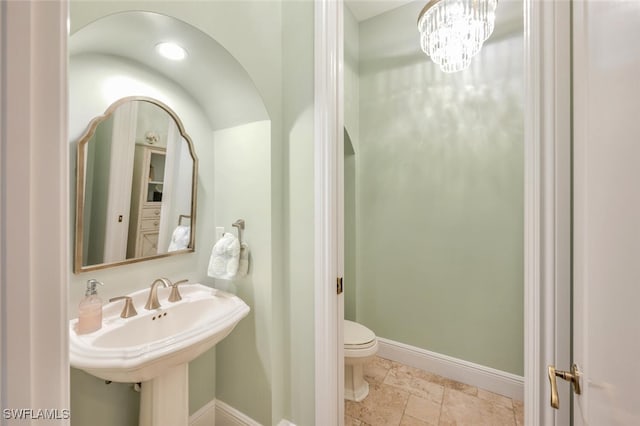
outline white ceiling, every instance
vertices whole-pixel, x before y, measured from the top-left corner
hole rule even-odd
[[[411,3],[415,3],[415,20],[417,21],[419,11],[427,4],[429,0],[345,0],[346,5],[358,22],[363,21]],[[522,21],[522,14],[523,0],[500,0],[498,6],[496,17],[496,27],[498,27],[506,22]]]
[[[358,22],[362,21],[404,5],[410,3],[415,0],[345,0],[345,3]],[[424,4],[426,4],[428,0],[424,0]]]
[[[109,15],[90,24],[71,35],[69,42],[70,63],[76,55],[90,54],[109,55],[124,58],[143,66],[174,81],[195,99],[208,116],[214,129],[225,128],[249,122],[269,119],[263,102],[253,82],[244,68],[226,49],[206,34],[192,26],[174,18],[157,13],[137,11],[131,11]],[[184,61],[176,62],[160,57],[155,51],[155,45],[162,41],[175,41],[188,51],[188,56]]]

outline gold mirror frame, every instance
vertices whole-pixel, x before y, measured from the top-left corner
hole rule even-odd
[[[141,96],[130,96],[118,100],[109,106],[104,114],[91,120],[87,129],[77,142],[76,169],[76,196],[75,223],[74,273],[78,273],[97,270],[182,254],[190,253],[195,251],[196,217],[197,211],[197,191],[198,159],[196,155],[192,140],[186,132],[183,123],[175,112],[165,104],[153,98]],[[83,244],[84,206],[86,191],[85,160],[88,142],[94,135],[98,125],[109,118],[119,106],[132,101],[148,102],[157,106],[169,114],[176,124],[181,135],[187,143],[193,163],[191,186],[191,208],[190,237],[187,249],[147,256],[128,259],[120,261],[84,266],[82,264]]]

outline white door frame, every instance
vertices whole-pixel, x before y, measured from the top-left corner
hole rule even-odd
[[[315,176],[314,181],[315,203],[315,293],[315,411],[316,425],[342,425],[344,420],[344,379],[342,331],[343,296],[336,293],[336,279],[343,276],[343,244],[342,183],[343,141],[342,80],[343,58],[343,0],[321,0],[315,2],[315,32],[314,55],[315,60],[314,143]]]
[[[551,409],[549,402],[550,397],[546,366],[552,363],[562,369],[568,369],[570,360],[571,218],[571,97],[570,24],[570,3],[526,0],[525,7],[525,280],[525,424],[530,425],[569,425],[569,404],[561,404],[561,410]],[[570,400],[569,387],[562,383],[561,399]]]
[[[0,274],[3,280],[0,301],[0,407],[5,408],[24,408],[58,410],[59,419],[55,424],[68,425],[69,421],[62,410],[69,409],[69,382],[67,296],[68,277],[71,266],[68,245],[70,235],[69,204],[69,155],[67,137],[66,71],[67,57],[67,2],[42,2],[2,1],[0,5],[0,90],[2,97],[0,108],[0,178],[1,184],[0,209]],[[32,425],[41,422],[7,420],[3,414],[0,423]]]
[[[525,116],[525,301],[525,424],[533,425],[567,424],[568,411],[554,412],[548,405],[549,394],[546,375],[546,365],[554,363],[565,369],[569,361],[568,343],[569,327],[568,297],[570,289],[570,119],[569,2],[552,2],[524,0]],[[343,0],[318,0],[315,11],[315,179],[315,214],[316,220],[315,247],[316,425],[342,425],[344,421],[343,402],[343,354],[340,316],[343,312],[343,297],[335,294],[335,279],[343,273],[336,255],[342,252],[342,214],[339,210],[342,194],[340,169],[342,136]]]

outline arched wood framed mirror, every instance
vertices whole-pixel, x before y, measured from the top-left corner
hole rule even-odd
[[[194,251],[197,195],[197,174],[198,162],[192,141],[176,113],[164,103],[148,97],[125,97],[111,104],[104,114],[93,119],[78,142],[76,170],[76,214],[74,266],[74,273],[94,270]]]

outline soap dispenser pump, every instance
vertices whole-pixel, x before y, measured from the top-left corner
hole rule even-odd
[[[78,321],[76,329],[76,334],[84,334],[94,332],[102,327],[102,301],[97,294],[97,285],[103,285],[103,283],[94,279],[87,280],[85,296],[80,302],[78,314]]]

